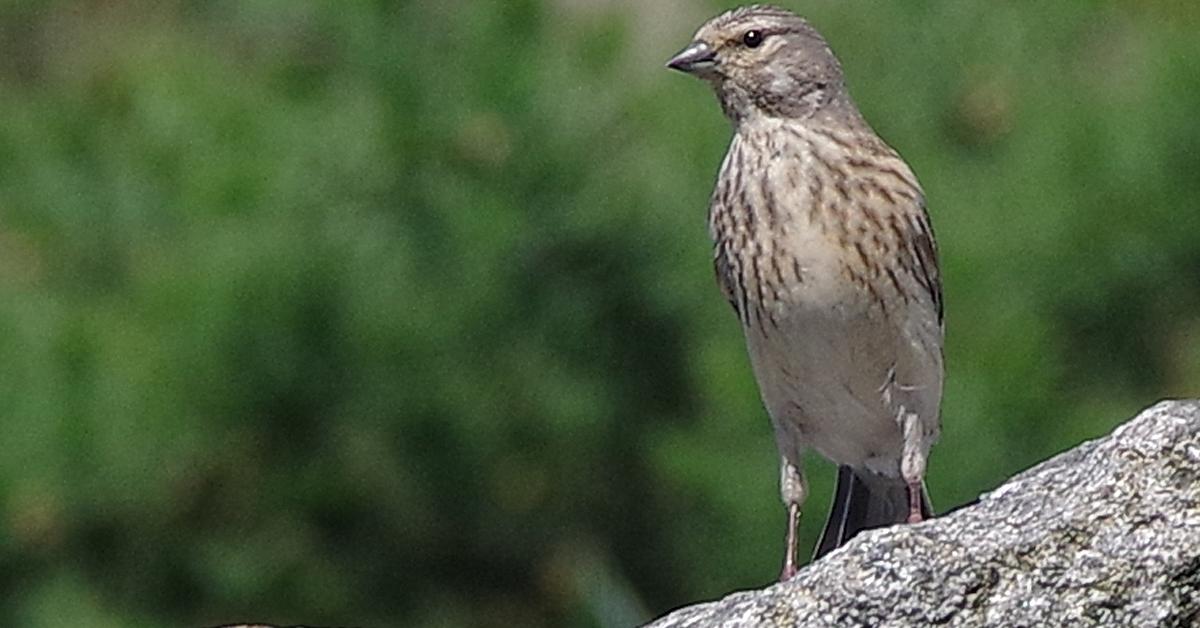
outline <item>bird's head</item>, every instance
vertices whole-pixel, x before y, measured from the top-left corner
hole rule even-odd
[[[823,38],[807,21],[792,12],[772,6],[756,5],[731,10],[708,21],[696,33],[692,42],[669,61],[667,67],[701,78],[713,86],[727,116],[736,123],[759,115],[794,118],[809,117],[845,94],[842,68]]]

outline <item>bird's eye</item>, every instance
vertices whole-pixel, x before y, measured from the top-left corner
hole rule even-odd
[[[761,44],[764,38],[762,31],[758,30],[749,30],[743,35],[742,40],[747,47],[756,48]]]

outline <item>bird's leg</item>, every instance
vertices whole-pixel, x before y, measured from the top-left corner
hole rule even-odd
[[[790,503],[787,507],[787,529],[785,555],[779,581],[784,582],[791,579],[797,572],[796,557],[798,548],[797,533],[800,515],[800,504]]]
[[[927,455],[922,449],[922,432],[920,418],[916,413],[905,412],[902,407],[900,420],[903,436],[903,446],[901,462],[901,475],[907,485],[909,506],[908,523],[917,523],[922,521],[923,478],[926,470],[926,459]]]
[[[800,517],[801,507],[808,494],[808,485],[799,467],[784,457],[781,460],[781,494],[782,500],[787,510],[787,522],[786,545],[783,566],[780,576],[780,582],[790,580],[797,572],[796,562],[798,539],[798,526]]]

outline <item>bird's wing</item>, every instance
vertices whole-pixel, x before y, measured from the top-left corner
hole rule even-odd
[[[923,196],[919,205],[919,211],[909,219],[911,230],[905,235],[911,252],[911,271],[917,280],[927,292],[936,311],[938,326],[944,326],[944,311],[941,276],[938,261],[937,246],[925,205]]]

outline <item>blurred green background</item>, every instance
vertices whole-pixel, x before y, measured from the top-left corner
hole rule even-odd
[[[703,20],[729,5],[698,1],[306,2],[287,0],[0,2],[0,626],[166,626],[242,621],[390,626],[625,626],[687,603],[770,582],[778,573],[784,518],[778,500],[775,450],[734,319],[713,281],[704,210],[730,131],[706,85],[661,67]],[[852,90],[869,120],[911,163],[925,186],[942,250],[948,326],[944,435],[931,460],[929,486],[941,511],[970,500],[1022,468],[1097,435],[1162,397],[1200,395],[1200,3],[1143,0],[1056,2],[786,2],[815,21],[844,61]],[[813,543],[827,509],[831,467],[814,459],[803,541]]]

